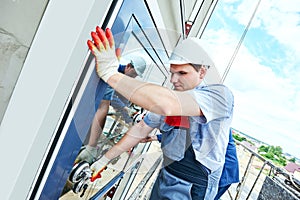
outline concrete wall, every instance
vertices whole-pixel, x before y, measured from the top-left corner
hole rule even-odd
[[[257,199],[258,200],[298,200],[300,199],[298,198],[288,190],[280,184],[274,181],[274,180],[267,176],[265,180],[261,190]]]
[[[0,13],[0,124],[1,122],[9,101],[27,54],[43,13],[48,1],[46,0],[1,0]]]

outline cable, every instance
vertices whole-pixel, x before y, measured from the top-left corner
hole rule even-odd
[[[251,17],[242,35],[242,37],[241,37],[237,46],[235,49],[234,53],[231,58],[226,68],[221,80],[221,83],[223,83],[229,71],[236,56],[243,41],[247,33],[250,26],[255,15],[261,1],[262,0],[259,0]]]

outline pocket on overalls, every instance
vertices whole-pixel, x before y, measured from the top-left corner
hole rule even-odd
[[[191,192],[192,184],[169,173],[164,169],[162,169],[161,172],[160,182],[159,187],[160,191],[161,199],[165,200],[166,199],[175,200],[179,199],[188,200],[192,200],[191,196]]]
[[[161,148],[164,154],[164,155],[173,160],[179,161],[180,160],[184,157],[186,141],[186,137],[187,131],[184,129],[180,129],[176,127],[168,126],[166,123],[161,130],[162,134]]]

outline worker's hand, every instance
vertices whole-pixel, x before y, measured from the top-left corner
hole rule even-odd
[[[81,161],[85,161],[91,164],[95,159],[96,161],[96,159],[98,155],[98,147],[93,147],[88,145],[80,152],[75,161],[75,163],[77,163]]]
[[[96,71],[99,77],[103,79],[106,82],[113,75],[117,73],[118,73],[118,60],[120,56],[120,49],[115,50],[115,48],[114,39],[111,31],[108,27],[105,32],[99,27],[97,25],[96,30],[96,32],[91,32],[91,36],[93,40],[93,41],[89,40],[88,39],[87,44],[92,53],[95,57],[96,63]]]
[[[153,136],[149,136],[145,138],[141,139],[141,141],[139,142],[144,143],[155,141],[159,140],[158,139],[156,135],[151,135]]]
[[[110,161],[104,154],[100,159],[93,163],[90,168],[93,172],[91,179],[92,182],[98,178],[102,177],[101,176],[101,172],[105,170]]]

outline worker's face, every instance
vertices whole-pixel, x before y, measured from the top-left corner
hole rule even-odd
[[[201,70],[197,71],[189,64],[175,65],[171,64],[170,69],[171,74],[171,78],[170,82],[173,84],[174,88],[174,90],[183,91],[192,89],[199,85],[203,79],[203,71]]]
[[[126,75],[133,78],[137,77],[138,75],[135,70],[131,65],[132,64],[127,64],[125,68],[125,75]]]

